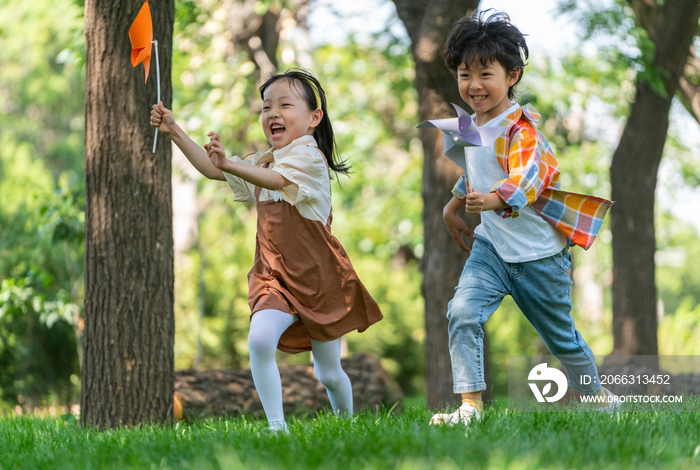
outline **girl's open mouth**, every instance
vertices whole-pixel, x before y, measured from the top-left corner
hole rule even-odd
[[[273,136],[278,136],[284,133],[285,131],[285,127],[280,125],[274,125],[272,126],[271,127],[271,132]]]

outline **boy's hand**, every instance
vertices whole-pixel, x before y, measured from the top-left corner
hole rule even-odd
[[[476,190],[472,190],[467,196],[466,207],[466,212],[472,215],[477,215],[481,213],[484,209],[484,194]]]
[[[463,207],[463,203],[457,199],[453,198],[445,207],[443,211],[443,218],[451,236],[460,248],[467,252],[471,252],[462,238],[462,233],[468,237],[473,238],[473,233],[457,215],[457,210],[461,207]]]
[[[207,134],[210,138],[210,142],[204,146],[204,147],[211,162],[215,167],[223,171],[226,165],[227,165],[228,161],[225,155],[225,151],[219,135],[218,133],[212,131]]]
[[[175,121],[172,112],[163,106],[162,101],[158,105],[154,105],[151,113],[150,124],[153,128],[158,128],[160,132],[169,135],[175,129]]]
[[[471,190],[473,191],[467,195],[466,202],[466,212],[472,215],[477,215],[485,211],[496,210],[496,211],[510,207],[494,192],[485,194],[475,190]]]

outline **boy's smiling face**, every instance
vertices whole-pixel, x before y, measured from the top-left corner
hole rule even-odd
[[[517,83],[520,71],[518,70],[508,73],[499,61],[491,61],[484,65],[478,60],[474,60],[470,65],[460,64],[457,71],[457,78],[460,96],[475,111],[475,121],[476,125],[482,125],[506,111],[511,105],[508,95],[509,88]]]

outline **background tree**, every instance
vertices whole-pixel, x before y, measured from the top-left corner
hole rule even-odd
[[[420,134],[424,155],[422,196],[425,252],[422,260],[423,282],[422,290],[425,301],[425,343],[426,365],[427,405],[432,408],[438,408],[457,400],[452,390],[452,378],[448,347],[446,311],[467,255],[456,245],[445,228],[441,211],[451,197],[450,190],[459,176],[459,168],[443,156],[442,134],[436,130],[424,130]],[[467,12],[478,7],[478,0],[453,1],[449,0],[394,0],[399,17],[405,26],[411,41],[411,49],[416,69],[415,84],[418,94],[418,112],[419,122],[428,119],[452,117],[454,112],[450,104],[461,102],[454,78],[445,66],[442,57],[444,43],[453,23]],[[468,225],[473,229],[477,222],[470,217]]]
[[[668,132],[670,107],[688,58],[688,52],[693,39],[698,34],[698,19],[700,4],[697,0],[670,0],[663,2],[644,2],[645,13],[639,16],[649,31],[645,73],[638,75],[636,87],[636,96],[618,146],[614,153],[610,173],[613,199],[617,203],[611,214],[611,225],[613,236],[613,318],[614,354],[625,355],[658,355],[657,324],[657,298],[655,280],[655,262],[656,242],[654,222],[654,201],[658,170]],[[633,7],[641,7],[641,2],[629,1]],[[653,361],[658,367],[658,359]]]
[[[85,106],[86,137],[85,152],[86,207],[85,300],[85,321],[81,403],[81,418],[83,423],[101,428],[142,423],[148,420],[163,422],[172,403],[174,322],[173,313],[173,258],[171,168],[171,151],[168,139],[161,137],[156,154],[151,153],[154,132],[149,125],[150,108],[156,101],[156,75],[153,69],[145,87],[143,67],[132,69],[130,62],[131,48],[127,32],[144,2],[139,0],[116,3],[104,0],[88,0],[85,5],[85,25],[87,68]],[[174,4],[172,0],[150,1],[154,36],[159,42],[162,100],[170,108],[172,93],[170,84]]]

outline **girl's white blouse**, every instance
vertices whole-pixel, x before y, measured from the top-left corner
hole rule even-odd
[[[324,156],[318,148],[315,140],[312,136],[306,135],[295,140],[288,145],[280,149],[270,149],[264,152],[258,152],[244,159],[234,156],[229,160],[239,163],[262,167],[270,163],[268,168],[281,174],[290,184],[279,190],[269,190],[261,187],[258,201],[284,201],[296,207],[304,218],[320,221],[325,224],[331,212],[331,194],[329,170]],[[249,201],[255,203],[255,186],[239,177],[224,172],[225,177],[234,194],[234,200],[241,202]]]

